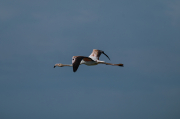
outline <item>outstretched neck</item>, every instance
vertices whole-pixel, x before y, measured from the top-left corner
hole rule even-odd
[[[72,64],[61,64],[64,66],[72,66]]]
[[[60,64],[55,64],[54,67],[55,69],[56,66],[61,67],[68,66],[72,66],[72,64],[64,64],[58,63]]]

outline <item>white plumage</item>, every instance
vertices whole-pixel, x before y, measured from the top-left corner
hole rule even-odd
[[[89,57],[81,56],[73,56],[72,59],[72,64],[63,64],[59,63],[54,65],[54,69],[57,65],[58,67],[69,66],[73,66],[73,71],[76,72],[79,66],[79,65],[84,64],[90,66],[101,64],[111,65],[116,66],[123,66],[123,64],[115,64],[107,63],[104,61],[100,61],[99,58],[102,53],[110,60],[110,58],[103,52],[105,51],[94,49],[93,50],[93,51],[90,55]]]

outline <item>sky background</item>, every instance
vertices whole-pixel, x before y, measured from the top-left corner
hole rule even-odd
[[[75,0],[4,0],[0,0],[0,11],[0,118],[3,119],[180,119],[180,21],[180,0]],[[105,61],[112,63],[123,63],[125,67],[119,67],[103,65],[91,66],[81,65],[75,74],[71,67],[61,67],[53,68],[55,63],[71,64],[72,56],[89,56],[94,48],[102,50],[111,58],[110,62],[103,54],[99,59]]]

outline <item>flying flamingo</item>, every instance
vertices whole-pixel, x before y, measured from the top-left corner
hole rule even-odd
[[[79,66],[79,65],[84,64],[90,66],[101,64],[103,64],[115,66],[119,66],[123,67],[123,64],[117,64],[107,63],[104,61],[100,61],[99,58],[102,52],[102,54],[104,54],[110,61],[110,58],[103,52],[105,51],[94,49],[93,50],[93,51],[90,55],[89,57],[83,56],[73,56],[72,59],[72,64],[63,64],[59,63],[54,65],[54,69],[57,65],[59,67],[68,66],[72,66],[73,68],[73,72],[76,72]]]

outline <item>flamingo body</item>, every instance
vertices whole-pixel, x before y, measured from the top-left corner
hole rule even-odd
[[[62,63],[56,64],[54,65],[54,69],[57,65],[58,67],[69,66],[73,66],[73,71],[76,72],[79,66],[79,65],[84,64],[88,66],[98,65],[99,64],[103,64],[117,66],[123,66],[123,64],[115,64],[107,63],[104,61],[100,61],[99,58],[102,53],[110,60],[110,58],[103,52],[105,51],[95,49],[94,48],[92,53],[91,53],[89,57],[83,56],[73,56],[72,59],[72,64],[60,64]]]

